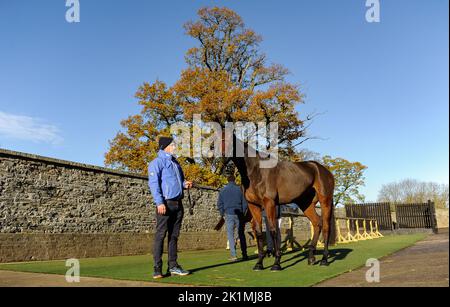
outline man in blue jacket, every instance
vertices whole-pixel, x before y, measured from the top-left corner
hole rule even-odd
[[[247,252],[247,248],[245,236],[245,225],[244,216],[248,206],[244,196],[240,187],[236,184],[234,175],[228,175],[228,184],[222,188],[219,194],[217,205],[220,212],[221,216],[225,218],[227,230],[227,235],[229,243],[231,255],[230,261],[236,261],[237,259],[234,233],[237,228],[243,260],[248,259]]]
[[[183,172],[179,164],[173,155],[175,148],[172,137],[159,137],[159,151],[157,156],[149,165],[148,173],[149,175],[149,185],[156,207],[156,233],[155,233],[153,254],[154,260],[154,268],[153,279],[162,278],[162,264],[163,244],[165,236],[168,232],[168,272],[172,275],[189,275],[188,271],[183,270],[177,261],[177,244],[184,213],[182,202],[183,196],[183,188],[192,188],[192,182],[185,180]]]

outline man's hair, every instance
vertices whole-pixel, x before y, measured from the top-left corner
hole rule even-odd
[[[234,174],[231,174],[227,175],[227,178],[228,182],[234,182],[235,181],[235,177]]]

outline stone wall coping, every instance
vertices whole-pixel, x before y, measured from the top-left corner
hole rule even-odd
[[[74,168],[81,169],[93,172],[97,172],[110,174],[117,175],[123,177],[128,177],[137,178],[145,180],[148,180],[147,176],[137,174],[129,172],[121,171],[103,167],[81,163],[64,160],[31,154],[15,151],[0,148],[0,157],[4,156],[19,159],[36,161],[65,167],[70,168]]]

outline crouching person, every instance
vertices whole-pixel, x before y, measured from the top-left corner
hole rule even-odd
[[[177,244],[184,213],[182,201],[184,195],[183,188],[192,188],[192,182],[185,180],[183,172],[179,164],[173,155],[175,148],[172,137],[160,137],[159,142],[159,151],[157,156],[149,165],[149,185],[156,207],[156,231],[154,241],[153,255],[154,259],[154,269],[153,278],[157,279],[163,277],[162,270],[162,265],[163,245],[166,234],[168,234],[168,274],[173,275],[189,275],[188,271],[183,270],[177,261]]]

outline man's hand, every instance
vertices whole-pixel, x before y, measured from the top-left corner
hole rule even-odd
[[[166,206],[163,204],[161,204],[157,206],[157,213],[160,215],[164,215],[166,212]]]
[[[185,184],[185,188],[188,189],[192,188],[193,184],[193,182],[191,181],[186,181]]]

